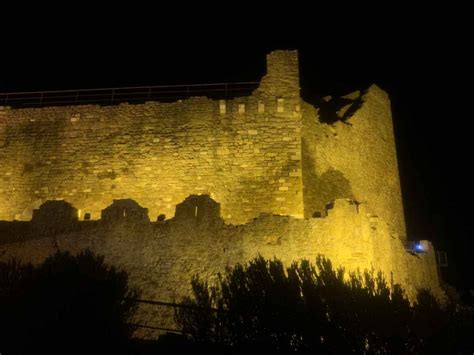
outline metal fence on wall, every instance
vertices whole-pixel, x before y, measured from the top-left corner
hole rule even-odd
[[[95,104],[106,105],[110,105],[127,102],[132,103],[140,103],[148,101],[174,101],[188,98],[192,96],[206,96],[212,98],[230,98],[248,95],[258,87],[259,82],[238,82],[234,83],[197,84],[185,85],[151,86],[131,87],[88,89],[48,91],[0,93],[0,106],[23,107],[57,106],[66,105]]]

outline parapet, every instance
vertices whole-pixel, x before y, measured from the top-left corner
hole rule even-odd
[[[198,223],[209,222],[220,220],[220,204],[215,201],[208,195],[190,195],[181,203],[176,206],[175,219],[179,221],[185,220],[194,221]]]
[[[47,201],[41,205],[38,209],[33,210],[33,213],[31,223],[33,231],[38,235],[51,234],[59,234],[73,230],[77,224],[78,220],[78,210],[69,203],[63,200],[53,200],[51,201]]]
[[[321,218],[301,218],[272,214],[263,214],[246,224],[234,225],[225,225],[220,218],[220,205],[208,195],[191,195],[177,205],[175,218],[157,223],[151,223],[148,218],[147,210],[131,199],[116,200],[102,212],[103,221],[95,222],[88,221],[77,222],[74,208],[66,201],[47,201],[35,214],[35,223],[51,233],[13,240],[0,246],[0,258],[3,250],[13,257],[16,249],[21,250],[27,242],[34,250],[23,254],[29,257],[38,253],[36,246],[42,243],[36,239],[42,239],[45,247],[52,252],[57,249],[75,248],[91,246],[99,252],[114,257],[117,263],[128,263],[131,270],[143,272],[137,279],[140,283],[156,276],[167,278],[169,289],[179,289],[190,280],[191,276],[200,273],[205,276],[215,275],[227,266],[247,261],[260,254],[266,258],[278,258],[288,265],[297,260],[303,259],[312,260],[321,254],[332,260],[334,266],[343,267],[348,271],[376,270],[382,271],[389,282],[400,283],[405,289],[412,300],[418,287],[429,287],[440,295],[434,247],[426,240],[420,244],[424,249],[423,253],[407,249],[401,240],[392,236],[384,219],[366,212],[365,204],[348,199],[336,199],[331,204],[327,214]],[[56,237],[60,231],[55,227],[67,225],[76,221],[77,230],[71,230],[54,239],[55,245],[48,237]],[[11,228],[0,225],[0,230],[20,231],[15,222],[7,222],[12,224]],[[67,221],[49,218],[51,211],[57,211]],[[119,228],[99,228],[104,222],[106,226],[118,226]],[[172,264],[174,274],[168,273]],[[20,226],[24,230],[29,226]]]
[[[101,221],[106,224],[126,223],[137,224],[142,224],[151,222],[148,216],[148,209],[142,207],[135,201],[131,199],[114,199],[112,204],[106,208],[101,212]]]

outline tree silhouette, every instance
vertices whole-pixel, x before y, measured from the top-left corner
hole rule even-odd
[[[133,329],[126,323],[135,310],[135,305],[128,299],[137,297],[138,291],[128,286],[128,277],[126,273],[104,263],[104,257],[95,255],[88,249],[74,256],[67,252],[59,252],[48,258],[41,264],[35,267],[30,264],[23,265],[14,260],[0,264],[0,315],[1,319],[0,340],[2,354],[57,353],[93,353],[123,350]]]
[[[440,306],[428,291],[420,290],[417,303],[411,305],[399,285],[388,286],[382,274],[367,271],[363,273],[346,273],[342,268],[334,269],[328,259],[318,257],[314,265],[304,260],[293,264],[286,270],[279,260],[268,260],[258,257],[245,265],[238,265],[219,276],[218,284],[212,287],[195,276],[192,281],[193,296],[185,298],[182,303],[189,307],[177,309],[175,314],[177,322],[191,341],[202,344],[215,344],[227,346],[229,350],[238,353],[251,351],[278,352],[308,352],[338,354],[345,353],[375,354],[394,353],[427,353],[440,348],[446,353],[454,353],[471,348],[467,334],[473,330],[472,311],[458,311],[451,305]]]

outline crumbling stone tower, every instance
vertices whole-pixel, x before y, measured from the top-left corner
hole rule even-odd
[[[91,105],[33,108],[0,107],[0,219],[30,219],[32,210],[46,200],[65,199],[79,209],[79,219],[87,212],[95,219],[100,217],[100,212],[115,199],[131,198],[149,209],[152,218],[162,213],[170,217],[174,215],[174,206],[190,195],[208,194],[220,203],[222,217],[228,223],[243,223],[264,212],[310,218],[324,212],[326,203],[338,198],[349,198],[365,204],[369,213],[382,217],[401,239],[406,237],[389,98],[386,93],[374,85],[362,92],[356,92],[343,97],[347,104],[338,113],[340,120],[331,123],[325,122],[319,109],[302,101],[300,94],[298,56],[296,51],[274,51],[267,56],[267,72],[252,95],[225,100],[215,100],[204,97],[194,97],[169,103],[152,102],[103,106]]]

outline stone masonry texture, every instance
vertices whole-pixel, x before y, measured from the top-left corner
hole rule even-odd
[[[170,102],[148,102],[140,104],[94,105],[28,108],[0,107],[0,221],[0,261],[15,257],[25,261],[39,262],[58,250],[79,251],[86,247],[106,256],[106,261],[127,270],[132,284],[144,290],[143,298],[176,302],[189,293],[191,277],[196,273],[212,281],[225,267],[245,262],[258,255],[281,258],[286,265],[302,258],[313,260],[319,253],[329,257],[335,265],[351,270],[373,269],[383,271],[388,281],[402,284],[411,298],[419,287],[430,287],[441,299],[434,249],[430,243],[426,253],[414,254],[405,249],[406,233],[389,97],[375,85],[340,98],[346,104],[335,113],[337,120],[326,120],[324,110],[304,102],[300,97],[298,56],[296,51],[274,51],[267,56],[267,72],[257,89],[247,96],[224,100],[196,97]],[[138,316],[140,323],[153,324],[158,318],[171,327],[173,322],[169,310],[150,309],[143,305]],[[43,206],[57,206],[71,220],[63,225]],[[68,203],[43,203],[61,199]]]
[[[0,234],[17,236],[16,241],[0,244],[0,262],[14,258],[27,262],[39,263],[57,251],[69,251],[75,254],[87,247],[105,257],[105,261],[129,272],[131,285],[142,289],[141,298],[169,302],[177,302],[191,293],[191,277],[197,275],[213,284],[219,272],[224,272],[226,267],[249,261],[259,255],[269,259],[278,258],[288,267],[292,262],[302,259],[314,261],[320,253],[329,258],[335,267],[344,267],[346,271],[374,270],[383,272],[388,284],[401,284],[409,298],[414,300],[418,288],[430,288],[438,298],[443,299],[444,292],[440,289],[434,248],[429,242],[425,253],[415,253],[407,251],[403,242],[390,234],[388,226],[383,220],[368,213],[365,204],[358,204],[348,199],[336,199],[323,218],[300,218],[269,214],[262,214],[248,223],[239,225],[226,224],[216,212],[219,206],[206,195],[190,197],[176,207],[176,217],[162,222],[143,223],[141,217],[132,222],[125,216],[112,223],[108,220],[78,222],[75,230],[55,233],[52,224],[29,225],[34,222],[0,222]],[[141,305],[135,322],[142,325],[175,328],[172,308]],[[135,336],[142,337],[156,337],[156,331],[147,331],[140,329]],[[28,227],[34,230],[33,237],[28,237]],[[188,211],[198,211],[194,215]]]
[[[326,124],[320,122],[317,109],[303,102],[299,94],[298,58],[296,51],[274,51],[267,56],[267,73],[262,79],[258,88],[250,96],[224,101],[195,97],[170,103],[150,102],[134,105],[99,106],[93,105],[20,109],[0,107],[0,192],[3,198],[0,202],[0,219],[30,220],[33,209],[48,199],[64,199],[72,203],[82,214],[90,212],[92,219],[99,219],[101,210],[115,199],[132,198],[149,209],[151,220],[162,213],[171,218],[175,205],[191,194],[208,194],[221,203],[223,218],[230,223],[243,223],[263,212],[309,217],[336,197],[349,197],[368,203],[374,214],[383,216],[400,238],[406,237],[389,100],[386,94],[374,85],[360,95],[361,106],[349,120]]]
[[[162,214],[172,217],[175,205],[191,194],[209,194],[222,205],[222,215],[228,222],[243,223],[263,211],[303,217],[301,146],[301,121],[297,55],[293,52],[277,52],[269,55],[269,72],[262,80],[260,87],[250,96],[225,101],[225,113],[220,113],[220,102],[202,96],[171,103],[149,102],[140,105],[47,107],[27,109],[1,108],[0,113],[0,219],[30,220],[32,210],[48,199],[66,199],[83,213],[90,213],[93,220],[100,218],[100,211],[111,203],[113,199],[131,198],[149,209],[151,220]],[[259,103],[264,105],[263,113],[258,110]],[[245,108],[243,114],[238,110],[242,103]]]

